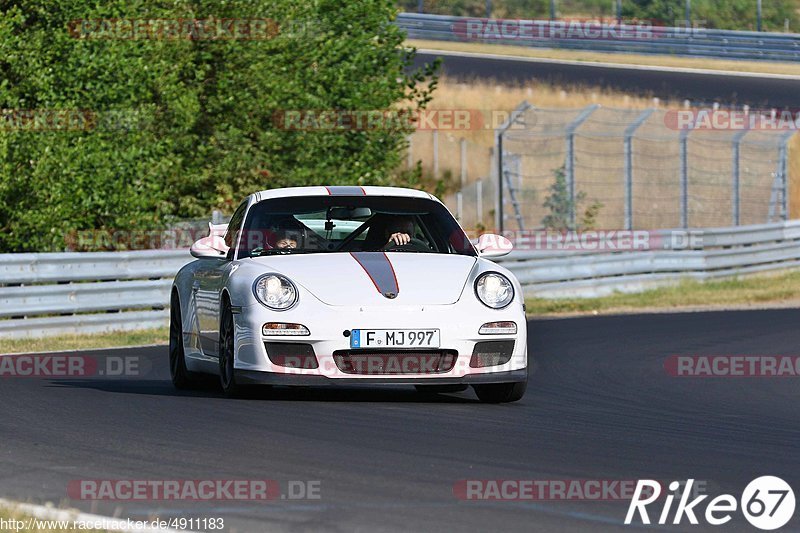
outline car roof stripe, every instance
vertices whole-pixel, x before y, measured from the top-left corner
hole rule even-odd
[[[365,190],[359,186],[327,186],[326,189],[330,195],[339,196],[365,196],[366,194]]]

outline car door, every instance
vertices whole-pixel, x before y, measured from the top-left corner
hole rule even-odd
[[[204,356],[210,358],[218,358],[218,353],[220,302],[221,292],[223,288],[226,273],[230,267],[234,256],[244,216],[248,205],[246,200],[236,210],[230,220],[225,238],[225,242],[229,249],[226,257],[218,259],[214,258],[206,260],[194,273],[193,286],[200,332],[200,346]]]

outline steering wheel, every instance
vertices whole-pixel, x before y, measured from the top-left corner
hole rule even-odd
[[[430,246],[425,242],[419,239],[411,238],[409,243],[401,245],[395,244],[393,241],[386,244],[382,249],[384,251],[412,251],[427,252],[431,251]]]

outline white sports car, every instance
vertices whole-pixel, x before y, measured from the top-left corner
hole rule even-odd
[[[487,259],[509,253],[512,243],[497,235],[483,235],[474,246],[446,207],[436,197],[421,191],[401,188],[333,186],[277,189],[253,193],[237,208],[227,226],[211,225],[210,235],[191,246],[195,260],[178,271],[171,293],[170,366],[173,384],[180,388],[190,386],[199,373],[218,374],[225,394],[235,395],[247,384],[304,385],[365,383],[414,385],[423,392],[455,392],[472,386],[482,402],[512,402],[523,397],[527,382],[527,341],[524,302],[520,284],[510,272]]]

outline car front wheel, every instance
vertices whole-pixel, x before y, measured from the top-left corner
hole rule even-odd
[[[174,386],[179,389],[187,389],[193,387],[196,376],[193,373],[189,372],[186,366],[183,339],[181,314],[179,301],[177,293],[173,292],[171,297],[170,308],[169,358],[171,380]]]
[[[221,387],[226,396],[231,397],[236,397],[240,395],[242,391],[241,386],[236,383],[234,371],[234,330],[233,315],[229,305],[227,303],[223,308],[221,316],[219,342],[219,371]]]

